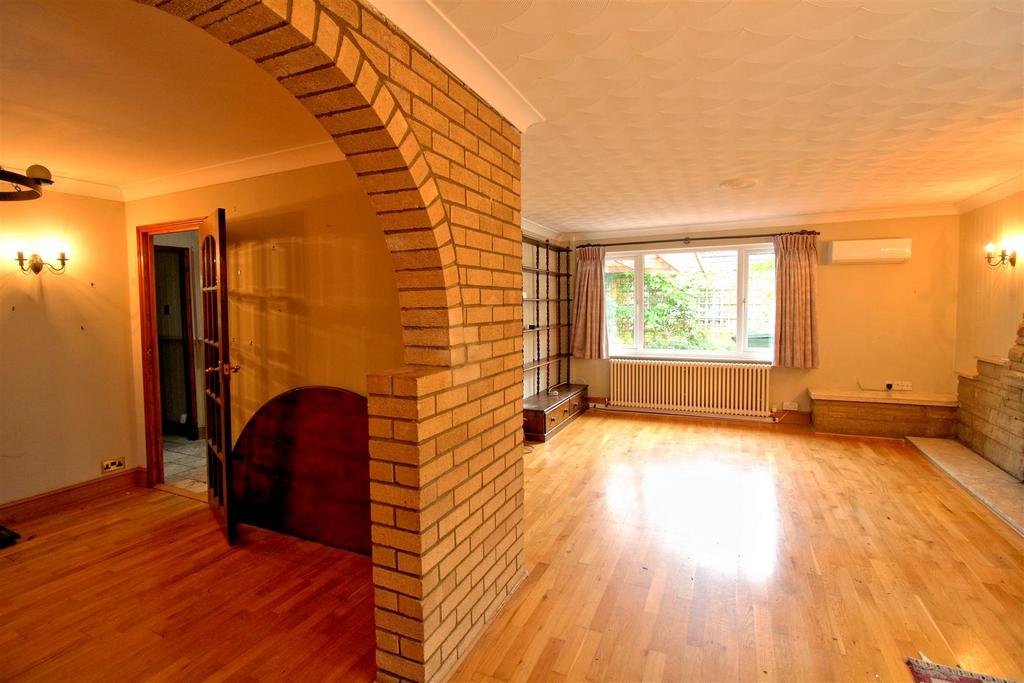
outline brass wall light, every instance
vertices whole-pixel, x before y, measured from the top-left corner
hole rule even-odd
[[[35,274],[39,274],[43,271],[44,266],[54,273],[61,273],[65,271],[66,263],[69,259],[63,251],[58,255],[59,267],[47,262],[38,254],[31,254],[27,259],[24,255],[24,252],[18,250],[16,259],[23,273],[31,272]]]
[[[1001,244],[999,253],[996,252],[994,244],[990,242],[985,248],[986,254],[986,260],[989,265],[994,268],[1007,266],[1011,267],[1015,267],[1017,259],[1017,255],[1016,250],[1007,247],[1006,243]]]

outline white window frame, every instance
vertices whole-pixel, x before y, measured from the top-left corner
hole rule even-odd
[[[606,253],[606,261],[613,259],[621,260],[634,259],[634,346],[625,346],[612,343],[609,349],[612,358],[643,358],[673,360],[733,361],[770,363],[773,356],[773,346],[762,349],[752,349],[747,346],[747,294],[749,259],[751,255],[774,254],[774,245],[768,241],[758,243],[732,244],[696,247],[616,251]],[[737,251],[737,319],[736,328],[737,350],[733,352],[651,349],[642,348],[644,336],[644,308],[643,265],[645,256],[655,254],[695,252],[708,252],[713,251]]]

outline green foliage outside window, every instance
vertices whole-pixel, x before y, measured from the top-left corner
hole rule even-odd
[[[635,327],[636,277],[628,257],[613,260],[604,276],[607,320],[610,344],[615,347],[655,350],[734,353],[740,347],[747,349],[767,349],[771,347],[774,328],[774,255],[770,253],[739,254],[748,267],[745,284],[746,307],[737,291],[737,256],[735,252],[710,252],[690,263],[670,255],[650,254],[643,257],[643,339],[638,339]],[[737,314],[746,313],[746,341],[741,346],[736,338]]]
[[[612,333],[611,342],[625,346],[631,346],[634,342],[634,272],[605,272],[606,318]]]
[[[701,327],[698,318],[698,302],[708,300],[714,291],[705,278],[695,277],[683,278],[676,274],[645,272],[644,277],[644,346],[648,349],[693,350],[719,350],[720,344],[713,344],[707,328]]]
[[[751,257],[748,265],[749,281],[747,293],[748,304],[747,313],[747,344],[749,348],[770,348],[773,342],[774,330],[775,286],[775,266],[774,255],[759,255]]]
[[[713,291],[708,284],[697,281],[680,282],[679,276],[647,272],[644,276],[645,285],[644,294],[644,347],[651,349],[709,349],[708,332],[700,328],[697,318],[697,303],[702,296],[706,298]],[[612,341],[623,346],[634,345],[634,288],[635,276],[633,272],[613,272],[605,274],[606,314],[612,333]]]

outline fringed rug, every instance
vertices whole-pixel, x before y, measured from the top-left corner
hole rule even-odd
[[[930,661],[912,658],[906,658],[906,662],[911,671],[915,683],[1016,683],[1015,681],[968,671],[955,667],[939,665]]]

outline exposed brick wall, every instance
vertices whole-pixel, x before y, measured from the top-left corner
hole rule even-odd
[[[251,58],[300,100],[335,139],[365,186],[392,254],[401,310],[407,367],[370,377],[372,528],[379,680],[432,680],[445,676],[523,577],[522,341],[520,194],[520,132],[374,10],[351,0],[142,0],[190,21]]]
[[[978,376],[973,378],[961,377],[958,386],[959,409],[957,413],[957,436],[960,441],[1019,480],[1024,480],[1024,394],[1024,319],[1017,329],[1016,344],[1009,350],[1009,364],[978,360]]]

